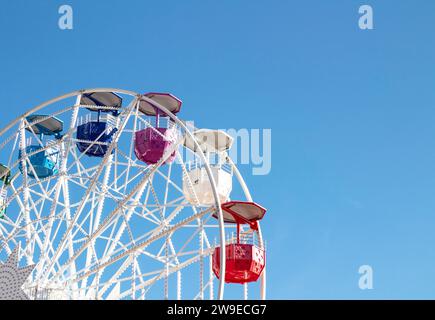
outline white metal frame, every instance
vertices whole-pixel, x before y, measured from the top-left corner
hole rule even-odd
[[[20,210],[14,221],[7,216],[0,224],[0,251],[9,254],[22,238],[28,243],[22,250],[28,264],[38,263],[28,284],[28,291],[34,290],[36,295],[43,296],[36,286],[46,286],[48,290],[58,290],[63,281],[68,281],[69,287],[66,298],[79,299],[100,299],[111,289],[110,298],[145,298],[150,285],[163,278],[164,285],[164,297],[168,298],[168,280],[170,274],[175,273],[177,277],[177,298],[181,298],[182,269],[198,261],[200,269],[200,289],[196,298],[204,298],[204,292],[208,287],[210,298],[214,298],[213,277],[210,260],[208,273],[209,281],[204,283],[204,258],[212,255],[213,247],[204,230],[209,227],[208,221],[211,212],[216,212],[218,217],[219,246],[225,248],[225,227],[215,181],[207,158],[200,151],[197,155],[203,163],[212,186],[215,202],[213,207],[200,210],[192,206],[193,214],[182,221],[171,224],[187,204],[181,202],[182,198],[168,202],[168,188],[180,188],[170,179],[172,164],[165,175],[159,167],[182,142],[181,137],[156,165],[148,166],[134,159],[132,146],[124,153],[116,147],[123,132],[133,133],[139,126],[150,125],[139,118],[138,103],[142,100],[150,102],[167,115],[195,144],[197,151],[201,149],[193,134],[185,124],[163,106],[143,95],[122,89],[101,88],[76,91],[58,97],[39,105],[14,120],[0,131],[0,152],[20,148],[23,155],[21,160],[13,159],[11,153],[7,164],[14,169],[21,162],[23,170],[22,178],[11,182],[7,204],[15,203]],[[78,153],[74,145],[78,140],[73,137],[80,111],[86,107],[80,105],[81,95],[89,92],[113,92],[130,96],[133,100],[130,105],[122,109],[123,116],[119,118],[118,131],[115,135],[107,153],[100,163],[86,168],[81,161],[85,155]],[[34,170],[25,151],[27,122],[26,117],[63,100],[75,97],[75,105],[53,112],[53,116],[71,111],[71,122],[63,139],[47,144],[46,149],[57,145],[62,154],[59,166],[59,173],[56,177],[29,179],[27,170]],[[138,262],[138,255],[145,255],[165,264],[164,273],[143,273]],[[157,226],[138,237],[134,237],[128,221],[138,216]],[[175,250],[172,235],[176,230],[193,227],[194,231],[179,250]],[[220,250],[221,272],[217,294],[218,299],[224,298],[225,250]],[[154,177],[166,182],[163,204],[159,203],[154,186]],[[199,250],[192,258],[180,261],[192,252],[183,252],[195,236],[199,237]],[[228,159],[248,201],[252,199],[245,182],[233,162]],[[73,188],[81,188],[83,195],[82,200],[71,204],[70,194]],[[132,272],[130,289],[122,291],[121,285],[130,278],[120,278],[129,267]],[[162,238],[165,242],[157,254],[144,250]],[[95,251],[96,241],[106,241],[104,252],[99,259]],[[142,197],[154,200],[154,205],[142,206],[139,213],[137,204]],[[118,262],[122,262],[113,273],[109,280],[102,280],[106,271]],[[108,200],[117,204],[113,210],[103,218],[103,211]],[[75,262],[86,252],[84,269],[77,270]],[[264,270],[261,281],[261,299],[265,298],[266,279]],[[131,240],[128,244],[119,240],[127,233]],[[138,174],[132,175],[132,167],[139,169],[143,177]],[[45,202],[50,204],[49,214],[45,214]],[[126,126],[132,118],[134,122],[132,130]],[[263,246],[262,234],[259,228],[259,243]],[[9,137],[5,135],[16,128]],[[56,247],[50,242],[56,239]],[[245,298],[247,298],[247,286],[245,286]],[[33,261],[36,256],[40,257],[39,261]],[[126,168],[121,172],[117,171],[122,167]],[[186,166],[181,162],[184,172]],[[62,226],[66,229],[62,235]],[[92,144],[99,142],[86,141]]]

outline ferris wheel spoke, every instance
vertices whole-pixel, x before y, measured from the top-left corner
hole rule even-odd
[[[206,288],[203,283],[203,273],[204,265],[203,267],[204,261],[203,263],[204,255],[204,241],[207,247],[207,251],[212,249],[208,240],[204,227],[205,223],[211,218],[209,216],[204,222],[199,218],[197,219],[198,225],[195,230],[185,244],[180,248],[178,256],[182,253],[188,244],[193,240],[195,236],[199,233],[200,245],[200,249],[197,251],[200,256],[199,260],[200,268],[200,293],[198,294],[200,299],[203,300],[204,296],[204,291]],[[212,276],[210,281],[214,281],[213,280]],[[177,265],[179,263],[177,259]]]
[[[55,201],[53,201],[49,217],[50,217],[48,225],[43,248],[42,252],[45,252],[50,244],[52,239],[55,238],[60,229],[62,225],[62,221],[59,221],[55,232],[52,237],[52,230],[54,221],[53,216],[57,206],[61,202],[57,201],[61,193],[65,201],[63,213],[65,217],[64,221],[67,226],[67,221],[71,219],[71,215],[70,210],[71,207],[70,202],[70,197],[69,193],[68,180],[61,177],[58,182],[59,183],[56,187],[56,192]],[[48,255],[44,255],[40,261],[38,271],[37,270],[38,278],[43,270],[45,263],[49,257]],[[68,249],[70,253],[73,247],[71,238],[68,243]]]
[[[69,260],[74,260],[78,258],[82,252],[86,249],[90,242],[100,235],[104,231],[107,226],[113,219],[118,213],[133,196],[134,194],[138,195],[142,194],[144,189],[149,182],[151,177],[156,169],[163,163],[165,162],[168,157],[172,154],[178,146],[181,141],[176,144],[170,148],[164,156],[160,159],[158,163],[154,165],[150,171],[148,171],[138,184],[133,189],[130,193],[126,195],[122,201],[117,205],[114,211],[112,211],[93,233],[93,234],[89,236],[89,240],[80,248],[75,252],[73,257]],[[64,270],[59,270],[55,277],[62,273]]]
[[[160,171],[162,170],[158,170],[155,172],[168,182],[168,184],[176,190],[181,194],[183,194],[183,191],[181,187],[179,186],[174,182],[168,178],[169,177]],[[184,199],[184,196],[183,197]]]
[[[121,194],[125,194],[126,193],[125,189],[127,186],[127,185],[131,184],[141,176],[142,176],[143,173],[141,172],[136,173],[130,180],[128,180],[126,184],[122,184],[119,188],[118,185],[119,181],[121,180],[124,175],[126,175],[127,171],[127,169],[126,168],[123,172],[114,178],[111,184],[108,185],[108,189],[109,188]],[[150,168],[144,168],[144,171],[148,169]],[[118,168],[120,166],[115,166],[115,168]],[[124,189],[124,191],[120,190],[123,189]]]
[[[16,197],[17,202],[19,206],[20,206],[22,211],[26,210],[27,208],[28,212],[28,217],[26,220],[26,216],[22,214],[22,219],[18,218],[15,227],[16,229],[21,223],[23,218],[24,221],[25,219],[25,228],[27,236],[29,240],[23,250],[26,250],[27,254],[28,258],[27,256],[28,261],[32,261],[34,260],[30,257],[31,253],[32,252],[28,249],[33,245],[33,240],[38,241],[39,244],[41,241],[37,233],[36,232],[35,227],[31,221],[30,214],[30,213],[33,208],[36,212],[38,210],[35,208],[30,194],[28,194],[27,198],[27,202],[28,204],[26,209],[26,207],[24,201],[21,201],[19,197]],[[29,232],[31,232],[32,236],[33,237],[28,236]],[[34,206],[29,206],[29,202],[33,205]],[[38,214],[36,214],[36,218],[41,218],[37,216],[39,215]]]
[[[104,168],[106,164],[111,162],[113,157],[112,153],[123,129],[127,123],[133,109],[130,105],[126,110],[126,116],[121,125],[121,129],[115,135],[115,137],[106,154],[89,187],[76,211],[72,222],[66,231],[57,248],[55,254],[54,259],[56,260],[58,257],[60,252],[63,248],[72,229],[80,215],[89,196],[92,191],[96,185],[98,179]],[[46,277],[48,277],[51,272],[53,262],[48,267],[46,271]],[[132,106],[136,104],[137,100],[136,99],[132,102]]]
[[[145,280],[143,276],[142,277],[142,272],[139,263],[138,264],[137,254],[133,254],[134,260],[132,266],[134,272],[133,275],[136,278],[132,279],[132,287],[134,290],[134,294],[132,297],[134,301],[136,298],[135,293],[136,295],[136,284],[137,280],[135,279],[138,279],[140,284],[143,284]],[[144,299],[144,290],[141,290],[140,297],[140,299]]]
[[[185,255],[200,254],[201,254],[201,251],[196,251],[184,252],[184,248],[189,244],[197,233],[196,231],[186,242],[183,246],[181,250],[177,253],[174,247],[172,240],[170,236],[168,237],[169,239],[168,243],[169,243],[172,254],[173,255],[166,257],[164,260],[162,257],[162,252],[166,245],[167,241],[165,241],[157,255],[153,255],[142,250],[140,250],[141,255],[142,254],[146,254],[148,256],[153,257],[157,260],[163,263],[169,267],[170,266],[179,265],[180,263],[178,259],[180,257]]]
[[[135,240],[131,230],[129,226],[129,221],[131,218],[135,208],[133,205],[132,207],[128,209],[127,213],[124,213],[122,209],[121,211],[123,215],[123,219],[119,228],[116,235],[112,238],[111,234],[111,241],[107,241],[107,245],[103,255],[104,256],[109,258],[113,252],[116,248],[125,229],[127,229],[131,242],[134,246]],[[141,198],[145,188],[148,184],[144,184],[137,194],[132,203],[138,203],[139,199]],[[98,274],[100,275],[103,273],[104,270]],[[149,183],[150,187],[151,187],[151,183]],[[113,232],[115,228],[115,224],[113,230]],[[148,194],[147,197],[148,199]]]
[[[146,279],[148,277],[161,273],[161,270],[157,270],[145,273],[141,273],[139,266],[135,257],[139,254],[147,256],[153,259],[162,263],[163,264],[165,262],[163,258],[152,254],[149,252],[141,250],[135,254],[128,256],[128,257],[112,276],[109,280],[107,280],[104,286],[99,293],[101,297],[110,287],[112,285],[117,282],[128,281],[135,279],[139,279],[142,284]],[[132,278],[133,277],[129,277],[122,279],[118,279],[132,263],[133,259],[135,262],[135,267],[138,271],[136,275]],[[188,254],[195,254],[195,252],[191,252]],[[176,265],[171,265],[174,266]]]
[[[27,174],[27,162],[25,134],[25,120],[22,120],[20,126],[20,151],[23,157],[21,159],[21,164],[24,175],[23,184],[23,208],[22,208],[25,221],[27,226],[26,230],[26,234],[29,240],[32,236],[30,226],[29,208],[28,203],[29,194]],[[28,264],[33,264],[33,259],[27,252],[26,257]]]
[[[124,157],[129,161],[127,162],[131,163],[133,157],[134,143],[134,139],[130,139],[129,153],[128,157],[125,157],[125,154]],[[124,185],[124,193],[128,192],[127,191],[126,189],[129,182],[130,170],[131,166],[127,166],[126,171]],[[133,130],[136,131],[137,127],[138,115],[139,109],[137,106],[134,111]],[[135,162],[136,161],[133,161],[133,165]],[[122,152],[121,149],[120,152]]]
[[[142,287],[136,290],[136,288],[132,284],[131,297],[134,297],[135,293],[140,290],[142,292],[141,296],[144,296],[144,288],[153,286],[149,279],[154,280],[153,276],[161,274],[161,270],[157,270],[145,273],[141,273],[138,267],[138,263],[133,259],[124,260],[124,264],[118,270],[116,276],[118,277],[114,277],[104,283],[104,288],[98,289],[99,285],[95,285],[94,282],[90,287],[98,290],[98,297],[102,298],[105,293],[109,290],[111,286],[123,283],[124,282],[136,282],[138,279]],[[121,278],[119,277],[125,272],[127,268],[134,263],[137,271],[130,276],[125,277]]]
[[[113,275],[106,283],[101,286],[103,286],[99,292],[99,296],[101,297],[109,290],[112,285],[116,283],[118,278],[122,275],[131,263],[132,258],[130,255],[117,270]]]
[[[72,164],[67,170],[69,172],[69,176],[70,176],[74,175],[71,173],[73,167],[75,167],[77,174],[79,178],[79,183],[83,185],[85,184],[84,179],[88,180],[92,180],[92,175],[88,173],[94,173],[97,169],[96,167],[92,167],[87,169],[82,165],[79,158],[76,153],[76,149],[71,149],[70,154],[71,154],[73,159]]]
[[[108,280],[103,283],[97,284],[94,278],[92,285],[87,287],[97,291],[98,298],[102,298],[107,291],[114,285],[119,284],[125,282],[130,282],[134,281],[139,280],[141,284],[145,284],[146,280],[151,278],[153,276],[160,274],[162,270],[156,270],[144,273],[141,274],[139,266],[133,255],[124,260],[123,264],[119,267],[114,275]],[[127,268],[131,268],[133,264],[137,271],[131,275],[122,277],[121,276],[126,272]],[[135,292],[134,288],[132,292]]]
[[[130,246],[132,246],[139,242],[144,241],[145,241],[153,236],[157,229],[161,231],[161,227],[159,224],[156,228],[151,230],[136,238],[134,242],[133,240],[124,247],[119,241],[114,243],[113,238],[114,238],[113,233],[109,236],[110,242],[108,242],[105,250],[103,256],[105,256],[109,257],[118,254],[124,250],[125,250]],[[115,232],[115,229],[111,230]],[[110,255],[109,252],[109,248],[110,250]],[[118,244],[117,246],[115,245]]]
[[[168,270],[169,275],[170,275],[189,266],[190,265],[198,261],[200,257],[201,256],[197,255],[186,261],[185,261],[179,265],[173,267]],[[157,275],[151,279],[146,281],[142,284],[136,287],[136,290],[140,290],[146,288],[146,287],[150,287],[165,276],[165,271],[161,271],[160,274]],[[121,299],[127,297],[132,294],[132,288],[121,293],[118,298]],[[208,255],[213,251],[209,250],[204,252],[205,255]]]
[[[113,218],[117,215],[120,210],[122,210],[123,204],[127,202],[135,193],[136,195],[136,202],[140,198],[146,186],[147,178],[146,176],[141,184],[132,192],[125,197],[123,201],[119,204],[115,210],[110,213],[102,223],[97,225],[95,229],[91,235],[89,235],[89,240],[80,248],[76,251],[74,255],[71,259],[77,259],[80,255],[94,239],[100,235],[107,228],[112,221],[113,223]]]
[[[2,250],[5,248],[6,251],[8,255],[10,255],[12,251],[9,245],[10,239],[15,248],[16,244],[17,246],[17,242],[15,238],[9,239],[9,237],[10,233],[2,226],[4,225],[0,225],[0,234],[1,238],[0,243],[0,250]]]
[[[32,196],[30,195],[29,194],[30,209],[29,213],[30,217],[30,220],[33,221],[36,219],[38,221],[40,221],[41,215],[42,217],[41,212],[43,209],[44,203],[42,202],[41,206],[40,204],[40,209],[38,212],[37,204],[33,200]],[[32,229],[34,229],[33,231],[35,232],[38,225],[37,225],[38,223],[33,224],[32,222]],[[32,212],[34,213],[34,217],[33,219]],[[36,235],[37,237],[37,232]]]
[[[71,220],[70,199],[69,185],[68,180],[64,179],[61,179],[62,183],[62,187],[63,195],[65,203],[65,212],[66,220],[69,221]],[[68,249],[68,256],[71,257],[74,253],[74,246],[73,239],[75,238],[69,237],[67,245]],[[75,274],[76,272],[76,266],[74,261],[73,263],[71,263],[68,269],[71,274]],[[73,284],[72,287],[73,291],[77,289],[77,284]],[[67,223],[67,228],[69,228],[68,224]]]
[[[179,254],[183,253],[184,251],[187,247],[193,240],[198,234],[199,233],[201,232],[201,228],[197,226],[195,226],[196,228],[185,242],[180,248],[178,251]],[[211,218],[209,217],[207,217],[206,221]],[[201,249],[198,250],[201,252]],[[198,219],[197,217],[196,221]]]
[[[6,223],[0,225],[2,230],[4,230],[8,233],[8,237],[1,243],[0,248],[1,250],[9,241],[13,241],[15,244],[15,237],[19,237],[19,232],[24,231],[27,227],[27,225],[22,226],[20,227],[6,220]],[[38,220],[32,221],[32,223],[36,223],[41,221],[48,220],[48,218],[47,217],[43,217]],[[4,224],[6,224],[12,226],[12,230],[6,230]],[[55,218],[61,219],[60,215]]]
[[[67,210],[66,215],[68,218],[71,214],[69,211],[70,205],[69,201],[70,197],[69,192],[68,182],[66,178],[67,170],[68,163],[67,163],[73,141],[72,137],[77,121],[79,111],[79,107],[82,96],[80,93],[76,98],[76,101],[71,116],[69,129],[66,135],[69,139],[65,142],[61,144],[61,151],[64,155],[60,167],[60,171],[61,175],[56,186],[56,194],[50,212],[50,217],[52,217],[56,209],[61,191],[62,189],[64,199],[67,199]],[[50,235],[53,222],[51,219],[48,231]],[[46,242],[44,245],[44,249],[48,245],[50,237],[46,237]],[[73,245],[70,240],[69,247],[70,252]]]
[[[96,231],[100,224],[101,216],[104,206],[106,198],[104,194],[107,193],[108,185],[112,167],[112,163],[113,155],[110,163],[107,167],[104,175],[103,182],[101,188],[101,193],[98,198],[98,207],[96,212],[95,217],[90,225],[89,234],[93,234]],[[87,253],[85,266],[89,266],[92,258],[92,253],[87,250]],[[95,241],[90,240],[91,247],[95,247]],[[73,259],[74,253],[70,257],[70,259]]]
[[[186,206],[185,202],[183,202],[172,211],[170,215],[165,219],[167,224],[169,225],[180,213],[185,207]],[[164,226],[165,225],[159,224],[158,225],[150,234],[151,234],[151,237],[156,235],[162,231]],[[158,208],[153,210],[154,211],[158,210]]]
[[[135,245],[135,243],[145,241],[150,238],[150,236],[153,232],[155,230],[151,231],[150,231],[131,242],[125,245],[124,245],[120,242],[117,243],[119,248],[115,250],[113,250],[111,255],[109,255],[106,251],[103,255],[103,256],[107,256],[109,258],[115,255],[117,255],[125,251],[130,247]],[[110,239],[110,243],[112,243],[113,235],[114,234],[111,234],[108,239]],[[137,251],[139,252],[147,255],[149,254],[142,250]]]
[[[207,289],[212,288],[213,288],[213,280],[214,282],[213,276],[211,276],[208,281],[204,285],[200,291],[193,299],[194,300],[203,300],[204,298],[204,294]],[[211,261],[211,255],[210,255],[208,257]],[[209,291],[212,292],[212,289]]]
[[[166,234],[170,233],[176,230],[183,225],[189,223],[197,218],[205,215],[214,211],[210,208],[203,211],[182,221],[177,224],[158,234],[148,239],[133,246],[127,250],[121,253],[116,256],[111,257],[110,261],[103,263],[89,271],[78,277],[75,281],[80,281],[84,278],[96,273],[100,270],[107,267],[133,253],[145,248],[155,241],[161,238],[166,236]]]
[[[23,219],[25,219],[24,211],[25,209],[24,200],[23,198],[22,200],[20,195],[16,190],[12,183],[11,186],[11,188],[15,193],[14,199],[17,203],[21,210],[17,217],[15,224],[15,227],[17,227],[21,224]],[[23,197],[24,198],[24,194]]]

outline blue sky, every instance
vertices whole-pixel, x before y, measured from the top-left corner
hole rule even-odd
[[[0,75],[1,127],[32,106],[66,92],[89,87],[118,87],[142,92],[167,90],[182,98],[185,106],[180,117],[194,121],[198,127],[221,128],[270,128],[272,132],[272,172],[265,176],[253,176],[250,165],[240,167],[256,200],[269,209],[263,225],[268,245],[268,297],[273,299],[326,298],[378,299],[393,298],[435,298],[435,129],[435,2],[424,0],[376,0],[232,1],[96,1],[26,1],[3,1],[0,11]],[[74,10],[74,30],[64,32],[57,27],[58,9],[61,4],[71,4]],[[358,7],[363,4],[373,5],[375,30],[363,31],[358,28]],[[363,291],[358,288],[358,267],[366,263],[374,268],[374,289]]]

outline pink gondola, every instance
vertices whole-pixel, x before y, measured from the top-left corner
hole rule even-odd
[[[175,142],[177,131],[171,120],[168,120],[169,125],[166,127],[162,127],[160,123],[160,117],[168,117],[168,115],[156,107],[156,105],[151,102],[142,100],[139,106],[139,110],[146,115],[155,117],[155,127],[149,127],[135,132],[135,153],[138,159],[148,164],[156,164],[162,157],[165,153]],[[176,114],[180,111],[182,103],[181,100],[169,93],[147,93],[145,96],[165,107],[169,111],[174,114]],[[164,163],[171,163],[175,158],[175,152],[173,152]]]

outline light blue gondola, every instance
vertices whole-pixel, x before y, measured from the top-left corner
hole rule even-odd
[[[28,158],[27,169],[27,173],[29,177],[34,178],[38,177],[40,179],[49,177],[58,173],[59,151],[59,147],[50,147],[46,148],[46,144],[47,136],[53,137],[58,140],[62,137],[61,133],[63,130],[63,122],[55,117],[51,117],[46,115],[32,115],[27,117],[27,120],[31,125],[25,129],[37,136],[39,140],[37,144],[30,143],[25,149]],[[19,155],[19,159],[22,160],[22,153],[20,149]],[[22,162],[20,162],[20,171],[23,172]]]

